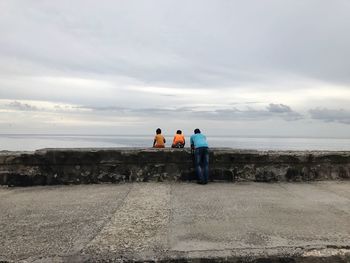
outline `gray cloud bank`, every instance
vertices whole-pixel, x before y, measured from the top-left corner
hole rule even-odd
[[[269,119],[279,118],[288,121],[296,121],[310,117],[311,119],[320,120],[327,122],[337,122],[346,124],[350,124],[350,111],[342,109],[329,109],[323,108],[309,109],[308,114],[310,116],[294,111],[289,105],[269,103],[264,109],[259,109],[249,106],[245,109],[239,109],[231,106],[226,109],[203,110],[199,107],[158,108],[138,108],[111,106],[106,106],[102,107],[96,106],[69,106],[54,105],[49,108],[34,106],[28,103],[24,103],[17,101],[12,101],[0,107],[0,109],[7,110],[30,112],[34,111],[63,113],[72,112],[89,115],[90,114],[117,116],[137,116],[174,117],[182,119],[186,118],[208,120],[224,120],[233,121],[242,120],[259,121]]]
[[[13,101],[3,107],[4,108],[22,111],[36,111],[39,109],[35,106],[31,105],[27,103],[22,103],[17,101]]]
[[[337,122],[346,124],[350,124],[350,110],[338,109],[316,108],[318,109],[313,109],[309,111],[313,119],[321,120],[327,122]]]
[[[104,114],[131,116],[149,116],[162,117],[167,116],[167,117],[183,119],[187,118],[207,120],[262,120],[272,118],[280,118],[287,121],[295,121],[303,118],[302,114],[293,111],[289,106],[282,104],[275,104],[271,103],[263,109],[258,109],[251,107],[242,110],[234,107],[231,107],[227,109],[220,109],[204,110],[199,107],[188,107],[166,108],[136,108],[112,106],[106,106],[102,107],[94,106],[75,106],[74,109],[85,110],[85,114],[99,114],[106,115]],[[18,102],[12,102],[11,105],[14,104],[18,105],[18,110],[32,110],[27,105],[23,105]],[[55,110],[60,108],[55,107]]]

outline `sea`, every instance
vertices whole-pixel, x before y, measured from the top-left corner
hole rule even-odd
[[[0,134],[0,151],[32,151],[45,148],[71,148],[114,147],[118,148],[123,147],[152,147],[154,135],[73,135],[31,134]],[[207,135],[208,141],[210,147],[227,147],[237,149],[264,150],[291,150],[295,151],[302,150],[350,151],[350,138],[313,138],[291,137],[255,137],[233,136],[211,136]],[[166,137],[167,141],[167,147],[171,147],[172,137]],[[187,143],[186,147],[189,147],[189,138],[187,138]]]

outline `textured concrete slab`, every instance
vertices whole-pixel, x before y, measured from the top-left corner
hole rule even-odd
[[[86,262],[107,261],[111,262],[148,260],[182,262],[206,259],[217,261],[246,262],[350,262],[350,182],[334,182],[265,184],[261,183],[213,183],[204,186],[190,183],[148,183],[113,185],[92,185],[20,188],[0,188],[0,261],[47,262]]]
[[[350,200],[335,193],[326,191],[327,183],[315,184],[240,184],[236,185],[222,184],[218,187],[216,183],[205,187],[186,185],[174,188],[172,199],[172,210],[177,212],[173,214],[171,228],[171,249],[180,251],[225,249],[238,248],[270,248],[284,246],[324,246],[337,244],[345,246],[350,244]]]
[[[132,185],[107,185],[73,186],[19,188],[0,189],[0,260],[12,260],[17,261],[22,259],[33,260],[41,258],[60,257],[70,255],[75,253],[81,249],[96,235],[97,235],[106,222],[108,222],[116,210],[128,193]]]
[[[110,221],[99,234],[90,243],[84,250],[84,254],[87,254],[94,259],[108,259],[112,258],[121,259],[139,259],[159,257],[168,250],[168,232],[170,213],[170,192],[171,186],[168,184],[135,184],[127,199]]]

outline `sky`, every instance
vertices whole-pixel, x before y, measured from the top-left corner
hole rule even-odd
[[[255,136],[327,137],[350,137],[350,0],[180,0],[138,0],[118,1],[62,0],[58,1],[30,0],[1,0],[0,5],[0,133],[63,134],[153,134],[158,127],[163,128],[163,133],[172,135],[179,128],[189,135],[196,128],[209,135]]]

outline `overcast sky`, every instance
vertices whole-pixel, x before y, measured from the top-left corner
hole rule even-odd
[[[1,0],[0,5],[0,133],[71,133],[94,134],[153,134],[156,128],[161,127],[166,134],[174,134],[176,129],[182,129],[187,136],[197,127],[207,134],[263,136],[279,136],[350,137],[350,0],[204,0],[144,1],[136,0],[114,1],[62,0],[58,1],[22,0]]]

